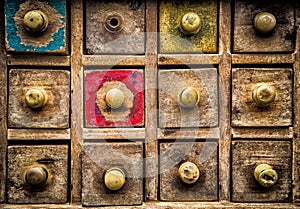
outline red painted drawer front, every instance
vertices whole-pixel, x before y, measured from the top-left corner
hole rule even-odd
[[[85,71],[84,85],[85,117],[86,127],[101,127],[134,126],[144,126],[144,79],[142,70],[138,70],[132,69],[134,70],[89,70]],[[128,114],[122,117],[118,118],[118,114],[124,110],[120,109],[115,110],[113,109],[107,108],[101,112],[101,111],[96,102],[97,96],[97,92],[105,85],[111,82],[120,82],[126,85],[123,87],[126,88],[133,94],[133,105],[128,110]],[[112,114],[113,116],[108,119],[107,115]]]

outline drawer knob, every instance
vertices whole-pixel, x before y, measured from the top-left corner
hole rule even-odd
[[[48,173],[46,169],[44,167],[40,166],[33,166],[27,170],[25,175],[25,179],[27,183],[31,186],[37,187],[42,186],[45,184],[48,178]]]
[[[24,16],[23,20],[25,28],[30,32],[41,32],[45,31],[48,25],[48,18],[46,14],[39,10],[34,10],[27,12]]]
[[[254,19],[254,26],[257,31],[257,32],[262,33],[269,33],[275,28],[276,24],[276,19],[274,15],[270,13],[266,12],[262,12],[262,13],[257,14]]]
[[[35,109],[43,107],[47,102],[47,98],[45,92],[43,90],[37,89],[31,89],[27,91],[25,95],[25,101],[28,106]]]
[[[181,165],[178,170],[178,174],[180,178],[184,183],[188,184],[192,184],[194,183],[199,179],[200,173],[198,168],[197,165],[191,162],[186,162],[182,164]]]
[[[276,183],[278,179],[278,175],[276,171],[274,170],[273,170],[272,166],[271,166],[267,164],[261,164],[257,166],[254,171],[254,176],[255,178],[261,186],[266,187],[268,187],[267,188],[272,186]]]
[[[187,34],[191,35],[196,34],[200,31],[201,25],[201,20],[198,14],[197,14],[193,12],[189,12],[189,13],[184,14],[182,18],[181,17],[180,27],[181,31],[185,34]]]
[[[252,98],[254,102],[257,106],[264,107],[270,105],[275,100],[276,96],[276,90],[273,86],[265,85],[259,85],[254,88],[252,92]]]
[[[109,32],[114,33],[121,31],[123,27],[123,17],[119,14],[110,14],[105,17],[105,21],[104,25],[105,29]]]
[[[187,87],[183,89],[178,96],[178,103],[183,107],[188,108],[192,108],[196,106],[198,104],[199,100],[199,95],[196,89],[192,87]]]
[[[106,100],[106,104],[110,107],[116,109],[121,107],[125,100],[125,98],[124,94],[120,89],[114,88],[112,89],[110,89],[106,94],[105,98]]]
[[[104,179],[105,186],[110,190],[117,191],[115,190],[120,190],[124,185],[126,180],[125,175],[125,173],[119,168],[111,168],[105,172]]]

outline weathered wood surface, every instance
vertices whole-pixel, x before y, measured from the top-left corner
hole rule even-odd
[[[69,140],[71,139],[70,134],[70,129],[61,129],[57,130],[53,129],[8,129],[7,132],[7,139],[10,140],[21,140],[25,141],[30,140]]]
[[[291,64],[295,62],[295,54],[232,54],[232,64],[284,64],[291,63]]]
[[[52,66],[50,67],[59,66],[70,66],[70,56],[45,56],[40,56],[39,55],[38,60],[36,55],[28,55],[24,54],[20,55],[16,55],[12,54],[14,55],[8,55],[7,58],[7,65],[18,66]]]
[[[270,139],[282,139],[291,140],[293,137],[294,132],[292,127],[286,128],[278,128],[280,127],[272,128],[267,127],[261,128],[254,128],[249,127],[251,128],[232,128],[232,137],[235,138],[239,138],[243,139],[248,138],[257,138],[263,139],[261,138]]]
[[[292,92],[293,74],[292,69],[286,68],[234,68],[232,74],[232,126],[247,127],[259,127],[266,126],[264,127],[292,126]],[[276,96],[275,101],[266,107],[259,107],[252,101],[252,91],[255,87],[255,85],[260,85],[260,84],[273,86],[276,90]]]
[[[84,140],[94,140],[99,139],[110,140],[108,139],[115,140],[125,140],[144,139],[145,137],[145,129],[143,128],[112,128],[90,129],[85,128],[84,130],[83,128],[83,135],[82,135]]]
[[[9,73],[9,97],[8,126],[11,128],[69,128],[70,91],[70,72],[65,70],[56,70],[36,69],[32,70],[20,69],[12,69]],[[32,109],[25,103],[25,93],[31,88],[39,88],[44,90],[48,98],[47,104],[38,110]]]
[[[121,55],[84,55],[82,58],[82,64],[85,66],[112,66],[110,67],[117,66],[123,66],[121,67],[128,66],[145,66],[145,56],[141,56]]]
[[[101,143],[97,144],[83,144],[82,161],[82,204],[86,206],[125,205],[138,205],[143,203],[143,179],[144,175],[143,170],[143,148],[142,143]],[[115,191],[111,191],[105,187],[103,178],[105,171],[113,167],[117,167],[123,170],[126,176],[126,184],[119,190]]]
[[[174,129],[176,128],[168,129],[169,128],[163,129],[158,129],[158,139],[160,140],[171,139],[169,140],[180,139],[205,139],[209,138],[214,139],[219,139],[220,137],[220,130],[217,126],[216,128],[201,128],[197,129],[193,128],[188,128],[180,129],[182,128]]]
[[[199,68],[195,69],[181,69],[163,70],[159,70],[158,74],[159,108],[159,128],[198,127],[209,127],[218,125],[218,103],[217,70],[214,68]],[[180,93],[185,87],[192,87],[196,89],[199,95],[199,102],[196,107],[191,109],[183,108],[177,103],[177,98]]]
[[[213,54],[182,54],[178,55],[174,54],[162,54],[158,55],[158,65],[175,65],[173,66],[180,65],[186,65],[205,64],[219,64],[220,60],[220,59],[219,55]]]
[[[291,202],[291,188],[292,190],[291,180],[292,176],[291,171],[292,164],[291,153],[291,142],[285,141],[270,141],[257,140],[253,141],[236,141],[232,142],[232,172],[231,170],[232,178],[232,201],[237,202]],[[278,174],[278,182],[270,188],[262,188],[256,181],[253,174],[255,167],[260,164],[269,164]]]
[[[295,47],[295,42],[294,9],[292,0],[280,0],[275,2],[271,0],[261,1],[253,1],[239,0],[235,1],[234,22],[234,31],[233,46],[234,52],[292,52]],[[277,22],[276,26],[274,30],[271,34],[260,34],[254,29],[253,22],[254,17],[261,12],[269,12],[273,14],[276,18]]]
[[[66,203],[68,199],[68,191],[69,187],[68,178],[68,146],[64,145],[43,145],[37,146],[8,146],[8,159],[7,190],[7,199],[8,203],[25,203],[29,204],[42,203],[40,204],[49,203]],[[33,165],[43,165],[48,171],[48,180],[44,188],[38,189],[33,189],[27,185],[23,177],[26,170]]]

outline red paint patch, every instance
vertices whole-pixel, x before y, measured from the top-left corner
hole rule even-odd
[[[86,127],[108,127],[131,126],[138,126],[143,125],[144,117],[144,82],[143,73],[139,70],[99,70],[97,71],[86,71],[84,81],[84,94]],[[125,84],[127,88],[131,90],[134,96],[134,104],[132,109],[131,107],[130,113],[126,119],[121,121],[107,121],[100,111],[96,103],[96,96],[97,92],[103,85],[106,81],[119,81]]]

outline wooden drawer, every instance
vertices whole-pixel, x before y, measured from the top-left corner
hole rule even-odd
[[[293,74],[292,69],[286,68],[234,68],[232,72],[232,126],[249,127],[260,127],[288,126],[292,126],[292,100],[293,78]],[[266,101],[270,99],[271,91],[275,94],[275,100],[266,106],[259,106],[253,99],[253,92],[254,94],[259,87],[261,93],[257,94],[261,102]]]
[[[257,1],[250,1],[239,0],[235,1],[234,20],[233,52],[249,52],[293,52],[295,45],[295,29],[294,2],[291,0],[280,0],[275,2],[271,0],[263,1],[255,0]],[[267,31],[274,27],[274,23],[271,28],[271,22],[276,18],[276,24],[274,29],[267,33]],[[266,13],[262,14],[264,11],[273,15],[273,17]]]
[[[183,69],[159,70],[158,74],[159,90],[159,127],[163,128],[186,127],[203,127],[218,126],[218,98],[217,75],[217,69],[213,68],[204,68],[202,69]],[[184,102],[182,105],[182,97]],[[193,101],[195,105],[193,106]],[[188,90],[184,89],[188,88]]]
[[[63,203],[67,202],[68,188],[68,146],[64,145],[33,145],[29,146],[8,146],[7,185],[7,199],[8,203]]]
[[[82,166],[82,203],[86,206],[122,205],[135,205],[142,204],[143,198],[143,148],[142,143],[101,143],[97,144],[87,144],[83,145]],[[108,170],[113,168],[117,168],[122,170],[125,177],[125,184],[116,190],[108,189],[112,187],[107,187],[107,182],[105,179],[105,175],[107,174]]]
[[[86,54],[143,54],[144,50],[145,34],[144,35],[145,21],[145,1],[121,1],[117,0],[111,1],[105,1],[87,0],[86,3],[85,15],[86,21]]]
[[[217,51],[217,9],[218,5],[216,0],[202,1],[176,1],[162,0],[160,3],[159,17],[160,47],[160,53],[172,53],[195,52],[213,53]],[[181,26],[183,21],[183,27]]]
[[[291,157],[291,143],[288,141],[236,141],[232,142],[232,169],[231,173],[232,183],[232,201],[239,202],[289,202],[291,199],[291,168],[292,164]],[[266,188],[261,186],[256,180],[254,176],[254,169],[260,164],[267,164],[273,167],[273,169],[278,173],[278,181],[273,186]]]
[[[26,69],[13,69],[9,71],[9,97],[8,120],[8,126],[12,128],[69,128],[70,80],[70,72],[65,70]]]
[[[6,23],[5,27],[6,31],[6,50],[12,52],[30,52],[53,53],[61,53],[66,54],[68,43],[66,25],[67,27],[67,17],[66,12],[67,4],[65,0],[52,0],[42,1],[20,0],[7,0],[5,3],[5,11]]]
[[[160,199],[166,201],[214,201],[218,200],[218,144],[215,142],[176,142],[174,143],[161,143],[160,146]],[[199,177],[197,181],[191,184],[184,183],[179,176],[179,168],[186,162],[194,163],[199,168]],[[190,170],[183,167],[183,172],[187,172],[187,178],[196,178],[195,174],[195,170],[190,171]]]
[[[144,122],[144,85],[143,70],[138,70],[135,69],[131,70],[95,70],[97,71],[87,70],[84,73],[84,86],[86,127],[109,127],[132,126],[143,126]]]

